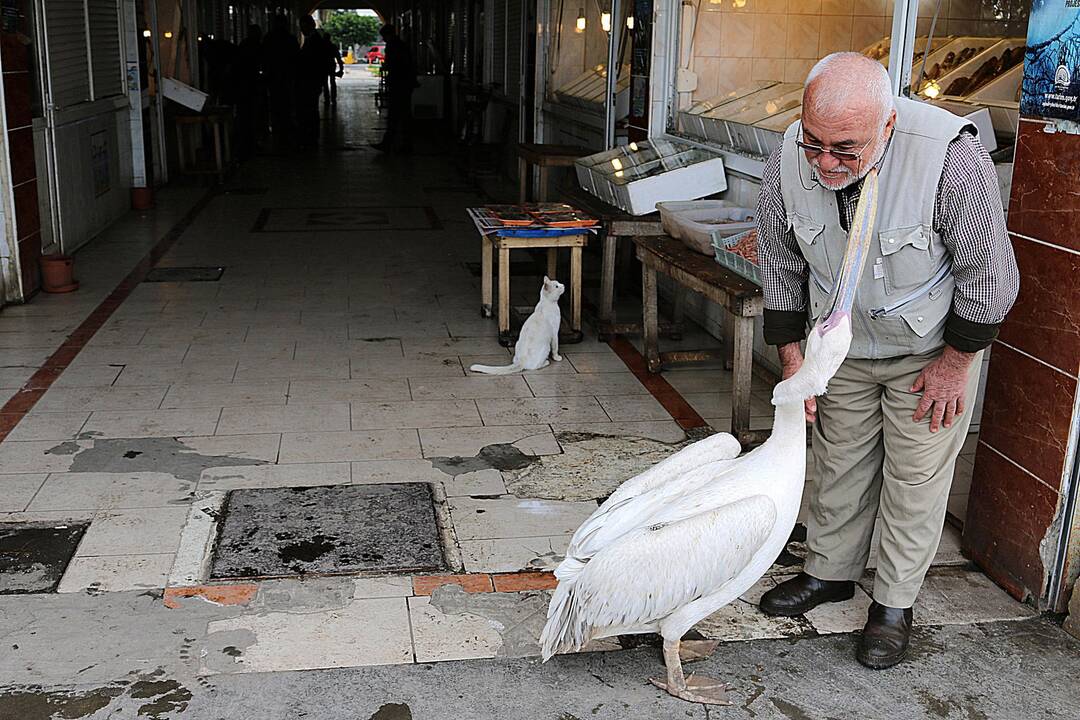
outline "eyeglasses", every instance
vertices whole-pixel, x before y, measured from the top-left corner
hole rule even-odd
[[[827,149],[818,145],[809,144],[797,139],[795,144],[806,153],[810,159],[816,158],[823,154],[828,153],[840,162],[855,162],[861,160],[861,156],[873,141],[873,139],[869,141],[857,151],[843,151],[832,149]]]

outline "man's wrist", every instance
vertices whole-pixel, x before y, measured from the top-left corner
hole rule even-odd
[[[951,366],[965,369],[969,367],[975,358],[976,353],[972,352],[965,352],[957,349],[947,344],[941,357],[943,362]]]

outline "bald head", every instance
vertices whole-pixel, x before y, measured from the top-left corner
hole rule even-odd
[[[803,115],[811,115],[818,123],[829,123],[841,118],[856,115],[875,121],[875,128],[881,128],[887,122],[894,108],[893,96],[888,73],[880,63],[856,52],[842,52],[828,55],[814,66],[807,77],[804,92]]]

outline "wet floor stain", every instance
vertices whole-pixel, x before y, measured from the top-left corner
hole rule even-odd
[[[51,524],[32,523],[7,525],[0,532],[0,595],[54,592],[59,584],[65,570],[78,545],[86,528],[87,524]]]
[[[479,454],[473,457],[462,456],[429,458],[433,467],[449,475],[454,476],[485,470],[493,469],[504,471],[520,470],[526,468],[538,460],[537,456],[527,455],[511,444],[493,444],[483,447]]]
[[[431,486],[427,482],[346,486],[247,489],[230,492],[225,503],[219,540],[215,549],[211,574],[213,578],[285,577],[312,574],[334,574],[367,571],[404,571],[441,570],[444,566]]]
[[[0,694],[0,718],[9,718],[21,720],[76,720],[87,717],[105,708],[123,692],[123,687],[106,687],[80,692],[54,691],[44,691],[31,688]]]
[[[130,690],[130,697],[134,699],[145,699],[150,701],[140,706],[137,711],[137,715],[152,720],[164,720],[184,711],[192,698],[192,693],[185,687],[175,680],[169,679],[160,680],[142,680],[133,684]]]
[[[408,705],[396,703],[389,703],[381,706],[370,718],[370,720],[412,720],[412,715],[411,710]]]
[[[136,681],[120,680],[101,687],[77,691],[61,690],[45,690],[40,687],[32,686],[0,691],[0,718],[16,720],[77,720],[90,717],[113,704],[126,698],[135,701],[137,716],[155,720],[168,720],[185,711],[193,694],[177,680],[166,677],[162,668],[152,673],[137,675]],[[124,716],[121,708],[116,708],[115,715]]]
[[[149,472],[170,474],[178,479],[196,483],[205,469],[268,464],[266,461],[252,458],[201,454],[174,438],[148,438],[92,439],[92,444],[87,443],[88,437],[80,440],[61,443],[47,450],[45,454],[73,456],[69,472],[122,473]]]

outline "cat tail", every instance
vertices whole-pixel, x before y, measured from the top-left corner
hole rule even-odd
[[[520,372],[523,368],[516,363],[504,366],[492,366],[477,364],[470,366],[470,371],[480,373],[496,375],[502,375]]]

